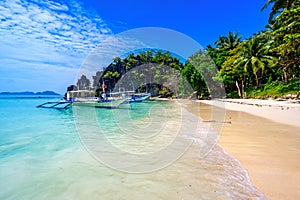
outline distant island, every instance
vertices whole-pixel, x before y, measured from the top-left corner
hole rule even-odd
[[[25,91],[23,92],[0,92],[0,95],[50,95],[61,96],[61,95],[52,91],[35,92],[28,91]]]

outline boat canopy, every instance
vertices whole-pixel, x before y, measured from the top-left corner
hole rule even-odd
[[[96,91],[92,90],[75,90],[73,91],[68,91],[67,94],[67,98],[68,100],[72,98],[72,99],[80,97],[82,98],[91,97],[95,97]]]

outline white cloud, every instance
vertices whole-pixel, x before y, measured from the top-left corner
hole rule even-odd
[[[62,5],[56,2],[45,1],[44,3],[48,8],[52,10],[63,11],[68,11],[69,9],[66,5]]]
[[[60,73],[68,76],[69,71],[74,76],[74,70],[78,69],[86,56],[99,44],[107,37],[112,34],[111,31],[99,16],[93,10],[85,10],[83,5],[77,1],[69,1],[65,3],[49,0],[43,1],[5,0],[0,2],[0,35],[1,39],[0,44],[0,57],[2,76],[6,73],[6,77],[0,77],[1,90],[5,90],[14,87],[6,85],[5,80],[22,79],[14,76],[19,72],[26,69],[26,72],[32,73],[32,83],[36,78],[36,84],[39,84],[40,77],[44,76],[48,77],[53,75],[52,80],[58,77],[62,77]],[[46,84],[44,89],[52,89]],[[71,72],[67,69],[71,68]],[[27,77],[23,78],[27,80]]]

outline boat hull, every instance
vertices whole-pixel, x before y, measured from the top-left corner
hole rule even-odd
[[[72,106],[84,106],[88,107],[103,108],[116,108],[120,106],[120,105],[126,101],[126,99],[120,99],[118,100],[104,101],[100,102],[86,101],[76,101],[72,103]]]
[[[129,103],[141,102],[150,98],[150,95],[143,95],[145,96],[137,97],[132,97],[127,100]]]

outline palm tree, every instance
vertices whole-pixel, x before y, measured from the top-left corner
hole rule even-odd
[[[271,28],[272,28],[273,46],[272,44],[273,49],[272,50],[278,59],[278,64],[283,71],[284,79],[286,83],[289,81],[290,75],[296,76],[300,77],[300,72],[299,74],[300,66],[300,42],[299,38],[300,34],[299,35],[300,26],[299,22],[300,16],[300,6],[294,7],[289,10],[284,10],[274,21],[274,23]]]
[[[268,55],[269,47],[268,43],[264,42],[265,41],[263,37],[265,37],[262,35],[258,35],[244,42],[242,48],[242,53],[241,57],[237,59],[234,63],[239,67],[243,67],[245,72],[248,72],[250,69],[255,77],[256,84],[257,88],[259,86],[259,82],[258,77],[262,74],[266,67],[271,67],[274,63],[274,57]]]
[[[267,0],[267,1],[261,9],[261,11],[265,10],[269,5],[273,4],[272,10],[269,17],[269,23],[272,24],[273,22],[274,16],[279,13],[281,13],[284,9],[289,10],[294,7],[300,5],[300,0]]]
[[[226,51],[233,50],[241,41],[242,36],[239,36],[237,33],[229,32],[228,36],[220,36],[218,40],[215,43],[218,49],[223,50],[228,50]]]

